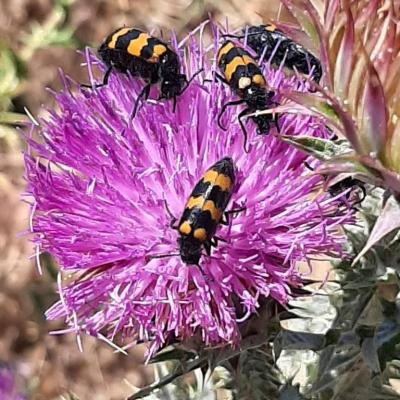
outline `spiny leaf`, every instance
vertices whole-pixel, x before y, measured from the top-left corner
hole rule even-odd
[[[332,158],[349,152],[350,150],[348,142],[345,140],[338,140],[334,142],[331,140],[307,136],[299,136],[281,135],[277,135],[283,141],[291,144],[298,149],[308,154],[313,156],[318,159],[324,161],[330,160]]]
[[[346,23],[344,27],[344,34],[340,46],[339,51],[337,55],[336,62],[334,73],[334,77],[335,93],[344,99],[347,97],[347,92],[348,84],[350,80],[351,73],[353,69],[352,60],[354,48],[355,33],[354,32],[353,18],[350,9],[346,9]]]
[[[317,172],[324,174],[336,174],[347,173],[362,180],[373,184],[381,181],[372,174],[363,164],[359,162],[355,154],[353,152],[352,154],[339,156],[323,162],[318,169]]]
[[[315,44],[305,32],[297,27],[289,24],[274,20],[273,22],[276,27],[295,42],[301,45],[313,54],[317,56],[319,53],[319,47],[314,47]]]
[[[361,359],[360,351],[360,347],[358,343],[358,339],[354,334],[353,339],[354,340],[347,343],[343,343],[336,346],[332,345],[327,347],[321,356],[319,364],[319,370],[318,377],[313,386],[313,392],[318,392],[326,389],[330,387],[334,388],[337,381],[359,363]]]
[[[394,125],[386,144],[385,155],[385,165],[392,169],[398,173],[400,173],[400,118],[394,124]],[[400,62],[399,66],[400,68]],[[400,61],[400,57],[399,60]]]
[[[340,121],[339,117],[334,108],[331,102],[322,96],[311,93],[307,93],[291,91],[282,91],[281,93],[283,97],[287,98],[311,110],[320,116],[337,125]]]
[[[276,338],[274,342],[274,348],[277,358],[278,358],[282,350],[310,350],[317,351],[322,349],[326,345],[325,335],[299,331],[299,332],[288,330],[283,329]]]
[[[357,152],[360,148],[360,144],[355,124],[350,114],[344,110],[342,104],[340,104],[336,98],[321,86],[314,84],[315,89],[322,94],[322,96],[310,93],[288,92],[283,92],[283,96],[288,98],[297,103],[314,111],[335,125],[341,124],[341,130]]]
[[[384,158],[384,149],[387,137],[387,112],[384,91],[378,75],[363,46],[361,55],[366,59],[367,72],[364,82],[363,80],[364,90],[360,106],[360,110],[358,113],[358,118],[362,136],[361,144],[363,145],[363,150],[366,154],[375,153],[379,158]]]
[[[331,0],[333,1],[325,2],[324,21],[324,27],[326,32],[331,32],[340,6],[340,1],[338,0]]]
[[[314,13],[310,13],[310,9],[312,6],[308,3],[302,0],[281,0],[288,10],[296,19],[303,30],[305,31],[312,41],[314,45],[314,48],[320,48],[320,44],[319,40],[318,29],[316,26],[316,16]]]
[[[386,319],[381,322],[377,328],[376,333],[374,339],[374,343],[377,349],[381,348],[383,346],[388,343],[393,341],[393,339],[398,338],[400,334],[400,323],[393,319]]]
[[[378,165],[377,168],[380,172],[382,176],[385,183],[384,187],[386,187],[393,190],[393,192],[397,193],[397,196],[400,196],[400,173],[393,171],[387,169]],[[399,166],[398,164],[396,169],[400,169],[400,164]]]
[[[347,91],[347,97],[344,101],[344,106],[346,106],[348,111],[356,118],[357,109],[359,105],[360,101],[364,88],[364,78],[367,72],[367,59],[364,57],[359,57],[354,60],[353,65],[352,73],[350,79]]]
[[[195,353],[179,348],[174,348],[170,349],[161,351],[151,358],[149,362],[151,363],[155,363],[168,361],[173,360],[183,360],[187,361],[196,357]]]
[[[362,256],[366,254],[369,250],[385,236],[396,229],[400,229],[400,206],[398,202],[392,197],[386,202],[381,214],[378,218],[371,233],[365,246],[353,261],[353,265],[359,261]]]
[[[241,352],[238,363],[237,386],[237,400],[244,400],[252,399],[257,400],[265,400],[278,399],[279,393],[279,388],[281,385],[279,374],[275,364],[271,349],[268,343],[259,348]]]
[[[305,400],[305,399],[301,394],[299,390],[299,385],[293,386],[291,384],[287,384],[280,390],[279,399],[277,400]]]
[[[375,345],[373,338],[367,338],[363,340],[361,348],[361,353],[365,362],[372,371],[376,373],[380,372],[380,365],[376,346]]]
[[[393,50],[396,46],[396,24],[393,6],[394,8],[393,2],[387,2],[389,8],[383,22],[381,24],[379,32],[374,48],[370,50],[371,60],[373,63],[381,81],[384,82],[390,67],[390,65],[394,58]]]
[[[135,400],[140,399],[150,394],[154,391],[162,388],[176,379],[181,376],[203,366],[207,364],[207,360],[206,357],[198,358],[187,363],[180,364],[176,371],[171,373],[166,376],[162,377],[159,381],[155,382],[152,384],[145,387],[137,392],[133,395],[129,396],[127,400]]]
[[[369,395],[368,400],[399,400],[400,398],[399,392],[394,390],[393,388],[388,385],[381,385],[376,388],[371,389],[371,391]]]
[[[266,334],[261,334],[253,335],[249,336],[242,340],[240,348],[223,348],[218,351],[216,349],[208,352],[208,359],[209,367],[213,370],[216,366],[220,365],[234,357],[238,356],[243,351],[253,349],[261,346],[267,342],[268,338],[267,332]]]

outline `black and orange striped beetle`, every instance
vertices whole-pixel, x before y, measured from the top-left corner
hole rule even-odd
[[[128,73],[133,76],[143,79],[146,83],[139,95],[135,103],[131,116],[132,119],[136,114],[139,102],[143,96],[146,101],[150,93],[151,84],[160,84],[160,95],[159,99],[173,99],[173,109],[175,112],[176,104],[176,98],[187,88],[191,81],[201,70],[197,71],[188,82],[186,75],[180,72],[180,63],[178,55],[164,42],[155,37],[151,36],[147,33],[135,28],[122,27],[109,34],[98,48],[98,54],[108,68],[105,73],[102,83],[95,86],[98,87],[107,85],[110,74],[113,69],[122,73]],[[89,85],[82,85],[85,87],[92,87]]]
[[[178,242],[180,255],[183,262],[189,264],[198,264],[203,246],[209,256],[211,252],[211,246],[216,246],[218,239],[214,236],[219,222],[226,223],[222,218],[233,192],[235,180],[235,172],[232,158],[225,157],[217,162],[206,171],[201,179],[195,186],[187,202],[177,228],[180,235]]]
[[[295,69],[304,74],[308,74],[313,68],[312,76],[313,80],[318,83],[323,75],[320,60],[303,47],[289,38],[273,24],[266,24],[268,25],[250,26],[243,30],[243,34],[239,36],[229,35],[238,38],[247,38],[247,44],[251,49],[255,51],[258,56],[264,59],[271,59],[271,63],[279,66],[283,60],[284,66],[290,69]]]
[[[362,203],[365,199],[367,195],[367,189],[366,191],[365,183],[358,179],[351,176],[349,176],[340,181],[333,184],[333,185],[329,186],[327,190],[331,197],[335,197],[339,195],[347,189],[352,189],[345,194],[345,199],[349,201],[353,189],[359,189],[361,192],[361,196],[359,196],[358,200],[352,204],[352,208],[355,208],[355,206]],[[311,171],[314,171],[314,169],[307,161],[303,161],[305,167]],[[329,179],[328,175],[322,175],[325,182]],[[345,205],[345,201],[340,201],[339,204],[341,205]]]
[[[275,104],[272,100],[275,93],[267,88],[265,79],[259,66],[247,51],[238,45],[229,40],[223,43],[220,48],[217,55],[217,63],[224,76],[216,75],[219,79],[231,87],[240,99],[224,104],[219,114],[217,122],[220,128],[224,129],[221,124],[221,118],[227,107],[246,103],[247,107],[239,113],[238,119],[245,138],[244,147],[246,151],[247,132],[241,118],[248,114],[265,109]],[[271,127],[273,124],[279,129],[276,117],[271,114],[266,114],[251,117],[257,126],[257,134],[268,134]]]
[[[206,251],[207,255],[211,255],[211,246],[217,246],[219,240],[224,241],[223,239],[215,236],[215,234],[219,224],[229,225],[229,215],[244,211],[245,207],[225,211],[233,193],[235,184],[235,167],[232,159],[228,157],[223,158],[207,169],[203,176],[197,183],[191,193],[178,224],[175,227],[176,219],[165,205],[171,217],[170,227],[178,231],[179,235],[177,241],[179,248],[179,253],[156,255],[147,257],[147,259],[160,258],[179,255],[184,263],[191,265],[198,265],[202,254],[203,246]]]

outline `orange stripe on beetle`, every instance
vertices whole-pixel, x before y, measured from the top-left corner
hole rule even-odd
[[[211,200],[207,200],[204,205],[202,209],[202,211],[209,211],[211,215],[211,218],[218,223],[222,215],[221,211],[216,207],[214,202]]]
[[[159,59],[167,50],[166,46],[162,44],[158,44],[154,46],[153,50],[153,54],[147,61],[151,63],[155,63],[159,62]]]
[[[116,32],[112,35],[111,39],[107,46],[111,49],[115,49],[116,43],[119,38],[123,36],[131,30],[131,28],[122,28]]]
[[[230,82],[233,75],[239,66],[243,66],[246,65],[242,57],[240,56],[236,56],[233,60],[226,65],[224,72],[225,77],[228,82]]]
[[[179,227],[179,232],[184,235],[188,235],[190,234],[192,229],[188,221],[184,221]]]
[[[266,83],[264,77],[260,74],[255,74],[252,78],[252,82],[257,85],[260,86],[264,85]]]
[[[227,54],[229,51],[235,47],[233,43],[232,42],[228,42],[222,47],[221,47],[218,53],[217,60],[217,61],[219,64],[223,56]]]
[[[208,182],[214,185],[216,185],[220,187],[222,191],[227,191],[231,189],[232,182],[231,179],[227,176],[223,174],[219,174],[217,171],[213,170],[208,170],[203,177],[203,181],[206,183]]]
[[[227,176],[222,174],[219,174],[214,184],[220,187],[222,191],[230,191],[232,186],[232,182],[230,178],[230,177]]]
[[[247,55],[243,55],[242,57],[244,62],[246,65],[251,64],[256,64],[255,60],[249,56]]]
[[[195,238],[201,242],[204,242],[207,238],[207,233],[205,229],[203,228],[196,228],[193,234],[194,238]]]
[[[141,33],[137,38],[130,41],[127,50],[128,53],[133,56],[140,57],[141,53],[141,51],[148,43],[149,35],[146,33]]]
[[[237,56],[230,62],[226,65],[224,73],[227,81],[230,82],[233,74],[235,73],[236,69],[240,66],[245,66],[250,64],[254,64],[256,65],[255,61],[250,57],[246,55],[242,55],[244,56]]]
[[[199,196],[197,197],[190,197],[186,205],[186,208],[191,209],[195,208],[193,207],[197,207],[201,208],[203,206],[204,202],[205,201],[203,196]]]

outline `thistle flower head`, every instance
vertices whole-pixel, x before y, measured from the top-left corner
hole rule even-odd
[[[180,55],[182,68],[189,78],[200,69],[205,69],[178,98],[175,114],[171,102],[149,100],[139,110],[134,120],[130,121],[132,106],[143,85],[137,80],[121,74],[112,74],[107,86],[94,90],[79,90],[78,85],[65,77],[65,89],[55,95],[59,110],[51,110],[35,130],[40,139],[28,135],[29,150],[25,157],[28,193],[34,198],[31,229],[39,252],[51,252],[59,263],[61,270],[70,274],[69,284],[59,281],[60,300],[46,313],[49,319],[64,318],[69,330],[133,343],[152,340],[152,352],[171,340],[183,341],[196,337],[205,345],[236,344],[240,341],[239,324],[257,311],[261,299],[269,297],[284,305],[291,297],[291,288],[302,284],[294,263],[314,254],[340,255],[343,238],[338,232],[337,225],[348,219],[348,213],[339,210],[335,198],[325,194],[315,199],[315,189],[322,181],[304,168],[305,155],[272,136],[258,136],[251,121],[247,122],[250,152],[243,151],[244,137],[237,120],[238,109],[230,106],[222,119],[227,131],[218,128],[217,117],[223,103],[236,98],[226,85],[214,79],[215,57],[218,47],[218,32],[214,32],[213,43],[207,48],[203,42],[203,24],[198,33],[189,35],[176,50]],[[179,220],[192,189],[208,168],[224,157],[232,158],[236,171],[236,182],[227,210],[242,207],[243,211],[232,217],[228,226],[219,225],[216,234],[222,239],[208,257],[204,251],[198,265],[186,265],[178,254],[178,232],[170,227],[172,216]],[[312,118],[281,115],[280,122],[282,132],[292,135],[303,134],[321,137],[328,135],[324,125]],[[279,71],[272,70],[265,66],[265,77],[273,89],[290,88],[306,91],[306,84],[295,77],[288,79]],[[93,67],[104,69],[91,53],[87,51],[86,58],[91,79]],[[150,257],[161,254],[171,256],[160,258]]]

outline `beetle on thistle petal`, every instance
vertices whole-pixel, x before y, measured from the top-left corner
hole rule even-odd
[[[218,224],[229,225],[229,215],[243,211],[244,207],[227,211],[225,210],[230,200],[234,190],[235,180],[235,167],[233,161],[230,157],[224,157],[206,170],[204,174],[194,187],[184,209],[183,213],[177,226],[175,226],[176,219],[172,214],[166,205],[167,210],[172,218],[170,226],[179,232],[179,236],[177,240],[179,248],[179,254],[164,254],[147,257],[149,259],[179,255],[184,263],[191,265],[198,265],[202,254],[203,246],[206,251],[207,255],[210,256],[212,246],[216,247],[219,240],[224,241],[223,239],[215,236]]]
[[[226,221],[222,221],[222,217],[232,195],[235,181],[235,175],[233,159],[226,157],[217,162],[206,171],[202,178],[195,186],[186,205],[185,209],[182,215],[177,228],[180,235],[178,242],[182,261],[188,264],[198,264],[203,246],[209,256],[211,251],[211,246],[216,246],[219,238],[214,236],[219,223],[227,224],[228,217],[229,213],[241,211],[242,210],[234,210],[225,213]]]
[[[223,105],[218,117],[218,124],[222,130],[221,118],[228,107],[243,104],[248,106],[238,114],[238,118],[241,128],[245,137],[244,146],[246,152],[247,132],[241,118],[256,111],[263,110],[274,104],[272,100],[275,93],[267,88],[265,79],[260,68],[256,62],[246,50],[229,40],[223,43],[220,48],[217,55],[217,63],[224,76],[216,75],[220,80],[230,86],[230,87],[241,99],[228,102]],[[252,116],[252,118],[256,125],[258,134],[268,134],[270,129],[273,124],[279,129],[277,120],[275,116],[270,114]]]
[[[200,73],[202,69],[196,72],[188,82],[186,75],[180,72],[180,64],[178,55],[167,44],[156,37],[151,36],[147,33],[135,28],[122,27],[117,29],[108,35],[99,47],[97,52],[107,67],[102,83],[94,86],[98,88],[107,85],[111,73],[113,69],[122,73],[128,73],[134,77],[139,77],[145,81],[145,85],[136,100],[131,115],[131,120],[135,117],[141,97],[147,100],[150,94],[151,85],[160,84],[160,95],[159,100],[164,99],[173,99],[173,109],[175,112],[176,104],[176,99],[189,85],[196,75]],[[81,86],[91,88],[91,85],[83,85]]]

